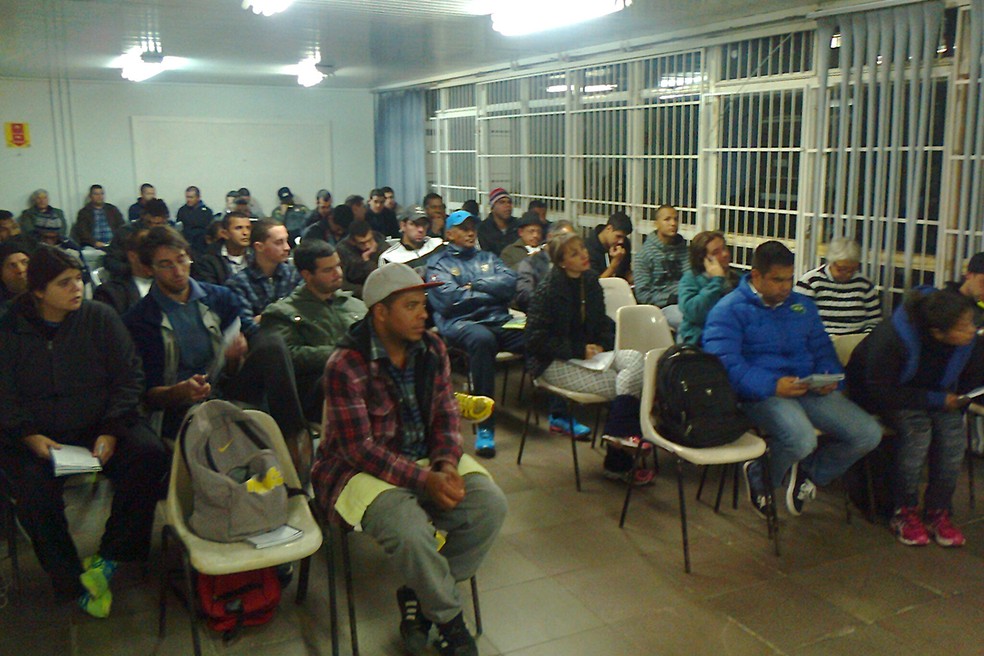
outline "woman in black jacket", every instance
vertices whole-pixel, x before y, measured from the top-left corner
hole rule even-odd
[[[599,395],[613,400],[606,431],[609,435],[623,437],[638,436],[638,401],[642,385],[643,356],[640,352],[625,350],[614,352],[615,324],[605,311],[604,294],[595,272],[591,268],[588,252],[581,237],[573,234],[561,233],[551,239],[547,246],[552,267],[538,287],[530,303],[527,315],[526,335],[527,341],[526,351],[532,375],[552,385],[568,390]],[[606,461],[606,472],[614,478],[623,478],[627,467],[618,456],[610,456]],[[640,473],[637,483],[650,481],[653,473],[647,470]]]
[[[83,301],[81,264],[73,257],[51,246],[42,246],[31,256],[27,277],[27,292],[18,297],[9,313],[0,322],[0,467],[17,502],[17,516],[29,535],[40,564],[49,575],[58,597],[77,598],[81,607],[92,616],[107,617],[112,599],[109,584],[118,562],[147,559],[155,508],[169,463],[162,444],[139,414],[139,404],[143,386],[142,370],[130,337],[118,315],[105,304]],[[55,477],[51,454],[67,445],[81,446],[101,461],[103,473],[115,483],[112,509],[98,553],[81,564],[64,515],[61,479]]]
[[[898,434],[892,485],[895,510],[890,527],[900,542],[907,545],[926,545],[932,536],[940,546],[961,546],[966,538],[950,521],[951,501],[964,455],[965,437],[962,409],[970,402],[963,394],[981,385],[984,380],[984,358],[973,321],[974,303],[968,297],[948,291],[916,289],[909,293],[903,306],[894,313],[890,321],[881,322],[854,351],[846,371],[850,396],[868,410],[881,416]],[[919,488],[927,459],[929,464],[929,483],[924,496],[924,515],[919,514]]]

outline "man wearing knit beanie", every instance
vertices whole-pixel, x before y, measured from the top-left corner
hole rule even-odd
[[[512,199],[504,188],[499,187],[492,190],[489,195],[491,211],[488,217],[479,224],[477,231],[479,242],[482,249],[500,256],[503,248],[512,243],[518,238],[516,220],[512,215],[513,206]]]

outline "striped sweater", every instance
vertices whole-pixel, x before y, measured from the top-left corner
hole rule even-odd
[[[873,284],[860,274],[855,274],[848,282],[842,283],[835,281],[828,271],[827,264],[804,274],[796,284],[796,291],[813,299],[816,305],[827,332],[832,335],[867,332],[873,329],[881,319],[880,305],[878,295]]]

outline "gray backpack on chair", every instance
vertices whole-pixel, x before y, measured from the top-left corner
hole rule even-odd
[[[255,420],[239,407],[222,400],[210,400],[189,409],[179,433],[182,456],[188,469],[193,497],[192,512],[187,524],[200,538],[219,542],[234,542],[275,529],[286,523],[288,491],[284,483],[283,472],[270,438]]]

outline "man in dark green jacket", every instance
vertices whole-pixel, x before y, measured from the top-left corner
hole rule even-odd
[[[276,331],[283,337],[293,364],[299,394],[306,418],[310,421],[321,422],[323,395],[322,377],[328,357],[351,325],[366,315],[367,309],[363,302],[342,291],[343,273],[339,256],[332,246],[321,240],[308,239],[295,250],[294,263],[305,282],[288,296],[268,306],[263,313],[262,331]]]

